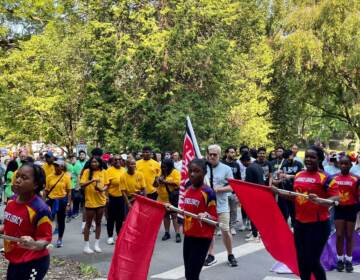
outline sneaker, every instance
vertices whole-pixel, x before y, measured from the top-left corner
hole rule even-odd
[[[56,248],[60,248],[63,247],[63,244],[62,240],[57,240],[56,244]]]
[[[247,228],[243,225],[241,226],[240,226],[239,230],[241,231],[245,231],[246,229]]]
[[[354,269],[353,268],[352,262],[348,261],[345,261],[345,268],[346,272],[350,273],[353,272]]]
[[[231,255],[228,255],[228,262],[229,266],[234,267],[238,266],[237,262],[233,254],[229,254]]]
[[[221,236],[222,234],[221,230],[219,228],[216,233],[217,236]]]
[[[94,252],[90,247],[86,246],[85,245],[83,252],[86,254],[93,254]]]
[[[162,241],[165,241],[171,238],[170,234],[167,232],[166,231],[163,237],[162,236]]]
[[[181,243],[182,240],[181,239],[180,233],[177,233],[176,236],[176,240],[175,238],[176,243]]]
[[[71,219],[71,217],[69,215],[66,219],[66,223],[70,223]]]
[[[338,272],[342,272],[344,270],[345,266],[344,262],[342,260],[338,260],[337,263],[336,268]]]
[[[236,235],[236,231],[235,228],[231,228],[231,230],[230,230],[232,235]]]
[[[113,237],[109,237],[107,241],[107,244],[110,245],[114,245],[114,241]]]
[[[252,233],[253,232],[251,232],[247,234],[246,237],[247,238],[249,238],[253,236]]]
[[[96,245],[95,243],[94,247],[94,251],[98,253],[102,253],[102,250],[97,243]]]
[[[254,242],[258,243],[262,241],[261,240],[259,236],[255,237],[254,236],[250,236],[250,237],[245,239],[246,242]]]
[[[204,266],[211,266],[217,262],[217,261],[214,256],[209,254],[206,259],[204,263]]]

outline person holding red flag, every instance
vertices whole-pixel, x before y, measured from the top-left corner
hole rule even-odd
[[[185,278],[188,280],[199,280],[199,276],[203,265],[215,231],[215,227],[204,223],[198,220],[185,215],[183,228],[184,234],[183,254],[185,270]],[[189,178],[191,185],[186,191],[184,197],[184,210],[198,215],[202,218],[208,218],[213,220],[217,220],[216,201],[216,196],[214,191],[208,186],[204,185],[204,178],[207,172],[207,166],[205,161],[201,159],[195,159],[190,162],[188,169]]]
[[[324,154],[321,148],[312,145],[305,153],[305,161],[306,171],[302,171],[296,174],[294,181],[294,189],[296,192],[308,195],[308,199],[301,196],[297,196],[292,194],[280,194],[276,187],[271,188],[276,193],[288,199],[295,199],[295,216],[294,235],[300,278],[303,280],[310,280],[312,273],[316,280],[326,280],[326,274],[324,269],[321,264],[320,259],[322,252],[330,234],[329,211],[329,207],[333,205],[328,202],[319,201],[319,198],[326,198],[332,201],[338,200],[338,190],[335,184],[329,185],[329,176],[324,173],[321,169],[321,164],[324,159]]]

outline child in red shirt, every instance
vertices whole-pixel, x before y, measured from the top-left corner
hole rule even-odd
[[[337,266],[337,270],[340,272],[345,269],[348,273],[353,271],[352,261],[353,241],[353,235],[357,214],[357,204],[359,200],[359,178],[349,173],[352,165],[350,158],[348,156],[344,156],[340,161],[340,167],[341,173],[333,178],[330,184],[335,186],[339,189],[340,205],[335,207],[335,212],[334,216],[336,231]],[[346,256],[344,256],[344,244],[346,238]]]
[[[212,239],[216,228],[191,217],[185,216],[183,230],[184,228],[184,239],[183,254],[185,270],[185,278],[188,280],[198,280],[203,265]],[[214,191],[209,187],[204,185],[204,178],[207,171],[206,162],[200,159],[196,159],[190,162],[188,174],[191,185],[186,191],[184,197],[184,210],[198,215],[202,218],[208,218],[213,220],[217,220],[216,203],[216,197]]]
[[[40,280],[44,278],[50,263],[49,253],[46,247],[51,241],[52,237],[52,228],[50,218],[50,210],[46,204],[38,194],[43,189],[45,182],[45,177],[44,172],[41,167],[32,163],[24,163],[17,173],[15,182],[12,187],[15,194],[14,198],[9,201],[5,209],[4,216],[4,225],[0,228],[0,232],[10,236],[21,238],[21,242],[17,242],[6,240],[4,241],[5,257],[9,260],[9,264],[7,272],[7,280],[31,279],[36,280]]]

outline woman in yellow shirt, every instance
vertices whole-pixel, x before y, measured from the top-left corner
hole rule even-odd
[[[120,184],[125,187],[127,195],[130,199],[135,194],[142,194],[146,196],[146,184],[145,179],[143,173],[138,171],[136,168],[136,161],[133,157],[129,157],[126,161],[126,165],[127,171],[123,173],[120,179]],[[128,207],[130,207],[130,204],[128,204]]]
[[[54,173],[50,174],[46,179],[45,194],[47,198],[47,203],[51,209],[52,219],[57,218],[58,230],[58,239],[56,245],[59,248],[64,246],[62,240],[65,229],[65,223],[66,213],[69,208],[71,199],[71,179],[70,175],[66,171],[66,166],[63,160],[58,159],[53,163],[54,167]]]
[[[156,181],[155,186],[158,186],[158,201],[165,203],[170,203],[177,208],[178,201],[180,181],[181,181],[181,176],[178,170],[176,170],[174,166],[174,162],[170,159],[164,159],[161,164],[161,175]],[[177,220],[177,213],[173,212],[167,212],[164,218],[164,223],[165,233],[161,240],[165,241],[171,238],[169,231],[170,229],[170,215],[171,215],[173,223],[174,228],[176,233],[176,243],[181,243],[181,237],[179,231],[179,226]]]
[[[108,181],[106,171],[102,169],[103,164],[101,159],[93,157],[90,160],[90,168],[84,170],[80,182],[80,186],[84,189],[85,199],[85,210],[86,222],[84,230],[84,236],[85,246],[83,252],[90,254],[96,252],[101,253],[102,251],[99,245],[99,241],[101,233],[101,221],[104,213],[104,209],[106,204],[106,191],[108,187]],[[89,233],[91,226],[93,220],[95,220],[96,227],[95,232],[95,242],[94,251],[90,248],[89,239]]]
[[[107,229],[108,237],[107,244],[112,245],[114,244],[113,234],[114,228],[114,224],[118,236],[125,217],[126,208],[125,203],[127,198],[126,193],[126,189],[124,185],[120,183],[120,178],[125,171],[121,166],[122,158],[118,155],[114,155],[113,160],[112,158],[113,163],[111,167],[106,170],[109,183],[108,188],[108,197],[109,199],[107,207]]]

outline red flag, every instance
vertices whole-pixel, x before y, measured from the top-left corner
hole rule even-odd
[[[178,207],[183,210],[183,202],[185,190],[185,187],[188,181],[188,165],[193,159],[197,158],[201,158],[200,150],[199,149],[193,128],[191,122],[190,118],[187,115],[186,122],[186,129],[184,143],[183,147],[182,160],[181,181],[179,194],[179,198]]]
[[[108,276],[108,279],[113,280],[146,280],[148,273],[150,263],[159,229],[165,213],[165,207],[161,204],[157,202],[141,196],[136,196],[136,200],[131,209],[121,230],[119,237],[117,241]]]
[[[229,184],[235,192],[242,206],[252,222],[254,223],[261,235],[261,238],[266,249],[275,259],[287,265],[294,274],[299,275],[294,237],[279,208],[270,189],[264,186],[254,184],[237,180],[229,180]]]

